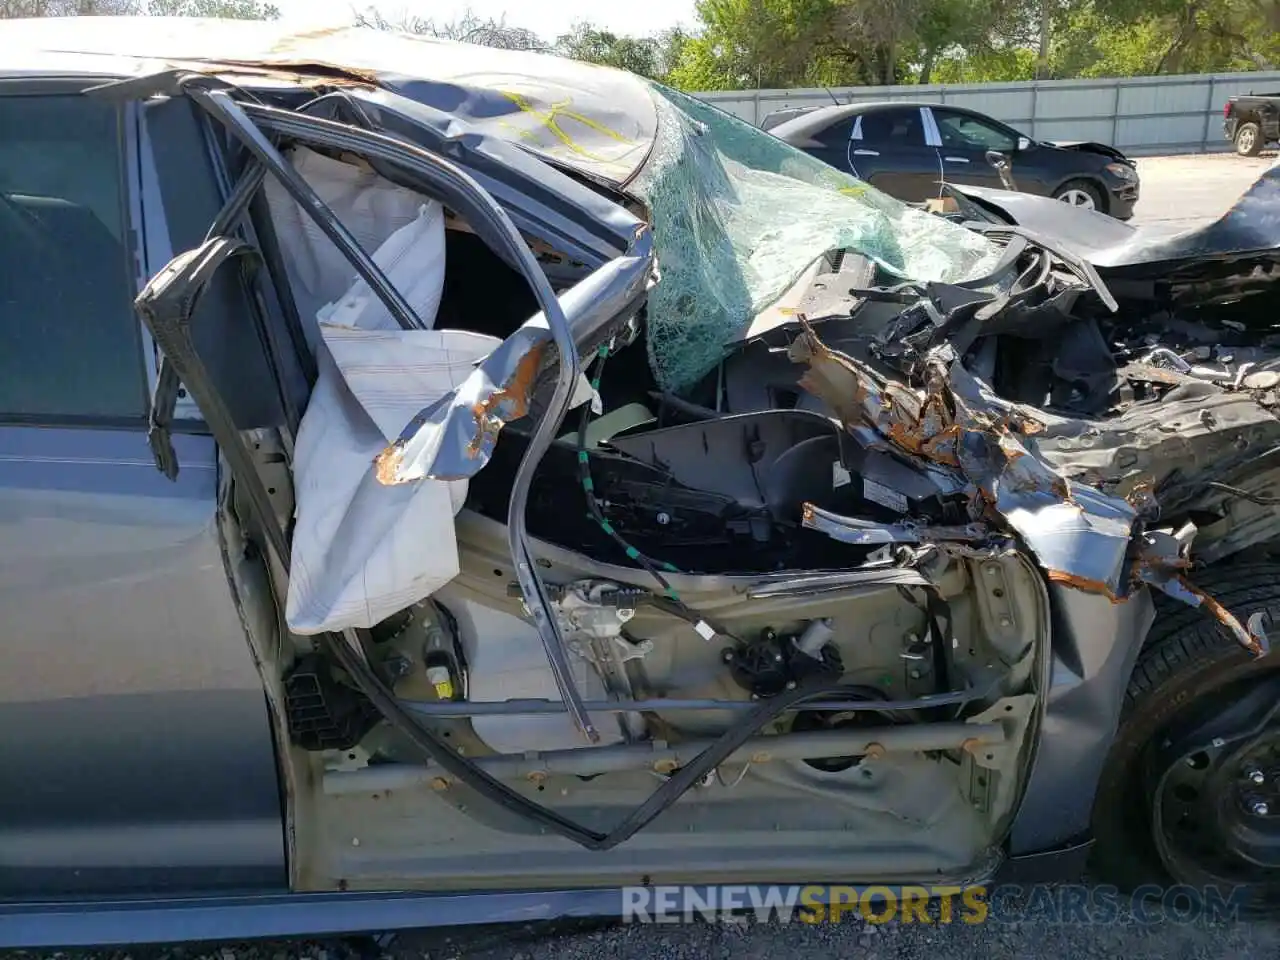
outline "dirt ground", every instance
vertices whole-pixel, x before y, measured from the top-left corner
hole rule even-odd
[[[1201,156],[1138,158],[1136,162],[1141,182],[1141,194],[1133,222],[1135,226],[1172,232],[1188,229],[1219,216],[1246,190],[1261,173],[1277,160],[1276,154],[1265,154],[1256,158],[1243,158],[1230,153]]]

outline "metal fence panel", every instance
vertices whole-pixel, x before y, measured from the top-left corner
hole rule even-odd
[[[1280,71],[1251,73],[981,84],[741,91],[696,94],[720,108],[758,126],[769,113],[785,108],[828,105],[834,102],[917,101],[953,104],[983,112],[1020,129],[1039,140],[1101,140],[1136,155],[1159,153],[1189,153],[1229,148],[1221,133],[1222,108],[1228,97],[1251,92],[1280,92]]]

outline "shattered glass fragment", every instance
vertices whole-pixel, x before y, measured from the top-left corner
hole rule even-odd
[[[958,281],[982,274],[998,261],[998,248],[982,236],[900,202],[740,120],[694,98],[655,84],[652,89],[658,112],[658,129],[652,156],[630,187],[649,205],[662,279],[649,300],[649,349],[653,372],[663,388],[675,393],[693,384],[722,358],[725,343],[734,340],[761,311],[783,294],[807,268],[830,250],[848,248],[861,253],[891,274],[915,280]]]

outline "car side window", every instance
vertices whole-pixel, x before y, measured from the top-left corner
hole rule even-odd
[[[967,114],[935,109],[933,114],[945,149],[993,150],[1005,153],[1012,153],[1017,147],[1017,135],[1008,129]]]
[[[893,108],[889,109],[868,111],[860,116],[860,129],[862,142],[869,145],[886,146],[926,146],[926,141],[923,121],[918,108]]]
[[[137,419],[146,413],[146,376],[139,323],[132,306],[136,274],[130,260],[124,181],[125,162],[120,107],[78,95],[0,95],[0,316],[0,418],[32,421]]]
[[[814,136],[814,139],[824,147],[843,149],[853,134],[855,118],[849,117],[838,120]]]

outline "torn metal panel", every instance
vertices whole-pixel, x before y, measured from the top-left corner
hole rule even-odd
[[[988,529],[981,524],[950,526],[935,526],[905,522],[889,524],[842,516],[805,502],[802,513],[802,521],[805,528],[819,531],[841,542],[859,545],[875,545],[893,543],[916,543],[936,541],[980,541],[988,535]]]
[[[1067,499],[1066,480],[1035,458],[1029,457],[1019,437],[1037,434],[1043,426],[1015,405],[990,401],[974,379],[966,375],[948,347],[936,348],[927,355],[920,378],[925,386],[919,390],[876,374],[868,365],[826,346],[807,322],[802,335],[793,344],[789,352],[792,360],[809,364],[799,384],[831,406],[851,430],[870,425],[901,450],[943,467],[960,468],[974,493],[995,505],[1002,493],[1043,491]]]
[[[1128,586],[1125,580],[1125,560],[1136,516],[1134,508],[1122,499],[1107,496],[1092,488],[1078,485],[1071,488],[1069,499],[1060,499],[1046,492],[1024,493],[1011,491],[997,501],[996,509],[1023,538],[1052,579],[1063,580],[1060,574],[1067,574],[1079,581],[1100,584],[1113,595],[1123,594]]]
[[[1189,582],[1184,576],[1174,581],[1180,585],[1181,590],[1166,591],[1171,596],[1193,606],[1204,606],[1207,612],[1222,624],[1244,649],[1256,657],[1263,657],[1271,651],[1265,628],[1267,617],[1266,612],[1255,612],[1249,618],[1247,627],[1218,601],[1202,590]]]
[[[927,354],[920,376],[924,388],[916,388],[876,375],[866,364],[826,347],[809,324],[791,349],[792,358],[810,364],[800,384],[831,405],[851,428],[868,423],[906,452],[960,472],[971,491],[970,513],[975,520],[998,520],[1022,536],[1052,580],[1116,598],[1125,592],[1125,560],[1137,513],[1127,501],[1090,488],[1073,488],[1064,476],[1030,449],[1029,440],[1045,426],[1016,406],[991,397],[981,382],[967,373],[948,347],[935,348]],[[893,542],[892,536],[911,537],[910,526],[892,533],[865,522],[823,514],[806,507],[805,524],[856,542]],[[930,537],[918,536],[904,542],[920,542]]]
[[[1255,612],[1249,617],[1246,625],[1214,598],[1191,582],[1184,574],[1149,563],[1140,561],[1138,567],[1138,579],[1160,590],[1167,595],[1191,607],[1201,607],[1222,625],[1243,649],[1256,657],[1263,657],[1270,653],[1270,644],[1266,629],[1269,618],[1265,612]]]
[[[541,316],[522,327],[490,353],[460,387],[419,412],[406,426],[400,437],[375,458],[375,469],[379,482],[388,485],[411,483],[427,477],[452,480],[470,477],[487,463],[504,423],[524,417],[528,413],[536,377],[551,335]]]
[[[878,375],[865,365],[827,346],[805,319],[801,317],[803,333],[790,347],[789,356],[794,362],[807,364],[808,368],[799,381],[800,386],[828,404],[851,429],[860,424],[872,427],[907,452],[926,456],[926,444],[944,434],[946,417],[935,406],[926,412],[928,398],[917,391]],[[953,466],[958,463],[954,456],[941,455],[928,458]]]
[[[421,411],[406,427],[399,438],[377,457],[375,468],[383,484],[410,483],[428,476],[437,479],[471,478],[488,462],[502,426],[527,414],[552,336],[544,313],[531,318],[487,357],[457,390]],[[575,337],[588,342],[603,336],[610,321],[617,321],[643,295],[651,278],[652,258],[648,230],[641,230],[629,255],[610,262],[563,295],[558,305]]]
[[[1138,556],[1134,563],[1135,579],[1159,589],[1167,595],[1192,607],[1202,607],[1225,627],[1243,649],[1257,657],[1265,656],[1270,650],[1266,627],[1267,618],[1264,612],[1257,612],[1250,616],[1246,626],[1220,603],[1190,581],[1185,572],[1191,567],[1190,548],[1196,532],[1195,527],[1189,524],[1177,532],[1147,531],[1140,536]]]
[[[970,507],[975,518],[1000,519],[1026,542],[1052,582],[1119,602],[1126,600],[1133,582],[1146,582],[1193,606],[1204,606],[1249,652],[1261,657],[1269,648],[1261,618],[1254,616],[1246,628],[1219,603],[1186,580],[1180,539],[1172,561],[1160,537],[1133,543],[1135,532],[1140,531],[1139,508],[1150,513],[1156,505],[1150,479],[1136,480],[1128,489],[1133,502],[1082,484],[1073,484],[1041,454],[1031,438],[1055,433],[1046,423],[995,397],[944,347],[931,351],[919,376],[924,389],[914,389],[876,375],[868,366],[823,344],[808,323],[792,348],[791,357],[810,364],[800,384],[830,404],[851,428],[871,424],[904,451],[959,470],[975,492]],[[873,524],[819,513],[806,506],[805,524],[853,542],[893,542],[889,540],[855,539],[909,535],[910,527],[892,533]],[[1159,411],[1148,436],[1185,443],[1185,437]],[[1220,434],[1223,442],[1241,451],[1241,435],[1226,435],[1213,415],[1203,410],[1197,417],[1202,428]],[[1253,403],[1254,412],[1268,432],[1280,429],[1274,417]],[[1200,383],[1230,402],[1232,396]],[[1127,561],[1136,548],[1137,562]]]

